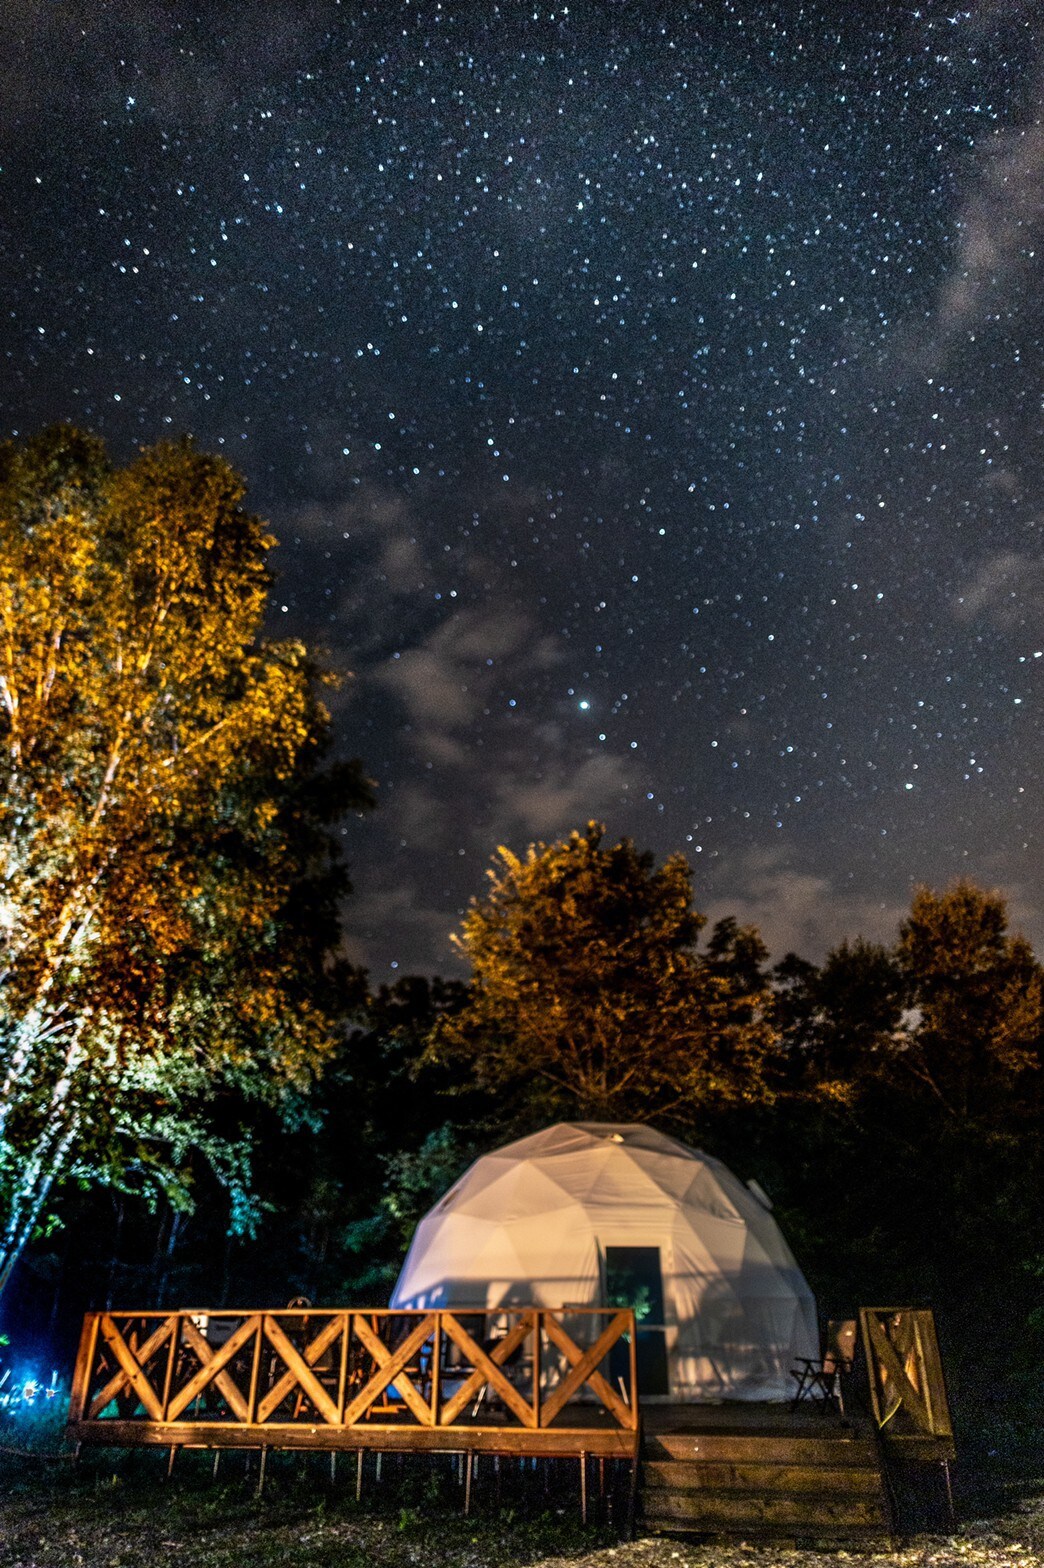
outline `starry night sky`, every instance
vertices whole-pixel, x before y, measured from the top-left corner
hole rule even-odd
[[[1044,22],[1035,3],[820,4],[359,4],[173,6],[138,0],[52,5],[6,0],[0,32],[0,430],[23,436],[58,418],[94,428],[122,461],[138,444],[186,431],[239,466],[280,541],[271,629],[309,639],[353,677],[333,699],[338,743],[379,781],[380,811],[345,827],[356,892],[347,910],[351,950],[381,981],[403,971],[453,971],[447,938],[500,841],[519,849],[597,818],[661,855],[680,847],[693,862],[699,908],[758,922],[777,959],[790,946],[815,959],[847,934],[891,938],[915,884],[967,876],[1008,893],[1015,922],[1044,947],[1040,697],[1044,668]]]

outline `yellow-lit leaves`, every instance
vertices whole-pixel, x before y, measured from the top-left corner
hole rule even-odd
[[[767,1095],[765,1064],[775,1046],[765,985],[752,992],[722,965],[719,973],[694,947],[704,920],[691,907],[691,870],[681,855],[672,856],[659,868],[627,840],[604,847],[602,827],[594,823],[559,844],[531,846],[525,858],[501,848],[486,898],[471,905],[456,943],[473,965],[467,1007],[441,1024],[432,1051],[471,1059],[478,1079],[489,1086],[534,1076],[556,1087],[568,1104],[586,1114],[614,1118],[666,1113],[689,1100],[752,1098]]]
[[[161,1096],[167,1130],[188,1124],[217,1083],[272,1097],[306,1083],[334,1040],[329,1016],[311,993],[322,963],[309,932],[288,927],[286,909],[301,868],[295,788],[312,768],[329,724],[306,649],[297,643],[264,644],[260,634],[270,580],[264,560],[273,540],[243,504],[243,482],[223,460],[196,453],[189,443],[149,448],[124,470],[111,469],[97,441],[59,428],[23,446],[0,446],[0,928],[6,983],[0,994],[0,1129],[11,1162],[42,1168],[40,1150],[73,1129],[108,1149]]]

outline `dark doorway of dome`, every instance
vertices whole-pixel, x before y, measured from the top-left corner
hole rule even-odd
[[[669,1390],[664,1314],[664,1294],[659,1248],[644,1246],[606,1246],[605,1251],[605,1302],[610,1307],[629,1307],[634,1310],[637,1329],[636,1358],[638,1390],[642,1396],[667,1395]],[[626,1379],[628,1348],[622,1341],[612,1348],[610,1369],[614,1384],[619,1376]]]

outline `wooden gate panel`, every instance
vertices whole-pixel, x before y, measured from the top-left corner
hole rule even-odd
[[[934,1320],[931,1310],[866,1308],[860,1310],[861,1336],[867,1364],[872,1412],[884,1444],[899,1456],[946,1459],[954,1457],[953,1432]]]

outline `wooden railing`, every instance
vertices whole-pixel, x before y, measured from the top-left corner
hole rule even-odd
[[[577,1453],[632,1456],[637,1448],[638,1416],[633,1313],[629,1310],[520,1308],[491,1311],[306,1310],[248,1311],[97,1312],[86,1316],[74,1375],[69,1420],[70,1435],[77,1442],[219,1447],[235,1446],[463,1450],[532,1454]]]
[[[861,1337],[867,1365],[872,1412],[885,1446],[898,1456],[913,1459],[948,1459],[954,1456],[953,1433],[934,1319],[931,1310],[866,1308],[860,1310]]]

